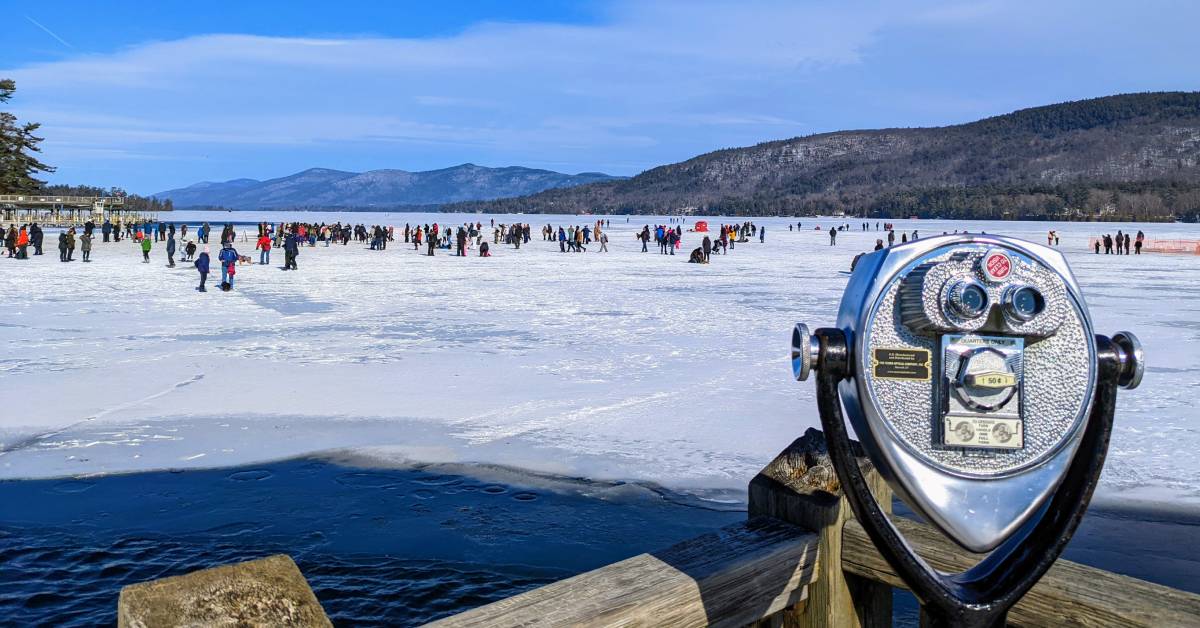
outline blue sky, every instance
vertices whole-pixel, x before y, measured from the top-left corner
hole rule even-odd
[[[51,181],[123,187],[143,194],[208,180],[277,177],[307,168],[427,170],[468,162],[491,166],[524,165],[568,172],[599,171],[626,175],[716,149],[840,129],[953,124],[1036,105],[1125,92],[1200,89],[1200,40],[1193,31],[1200,18],[1200,3],[1188,1],[1080,1],[856,2],[810,1],[424,2],[64,2],[0,0],[6,35],[0,43],[0,75],[19,82],[11,109],[23,119],[43,122],[45,160],[59,167]]]

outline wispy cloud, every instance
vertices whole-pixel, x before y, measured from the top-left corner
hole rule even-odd
[[[317,163],[348,169],[379,167],[429,168],[467,161],[492,165],[552,163],[574,172],[622,164],[622,175],[717,148],[842,128],[955,122],[1035,104],[1137,89],[1200,87],[1200,73],[1190,62],[1200,51],[1194,39],[1177,31],[1191,21],[1098,0],[1088,12],[1071,12],[1072,1],[941,3],[810,2],[799,0],[759,0],[737,3],[621,1],[610,5],[604,19],[595,24],[481,23],[454,35],[423,38],[341,37],[269,37],[240,34],[205,34],[0,71],[19,82],[18,114],[44,123],[46,158],[60,167],[57,180],[87,181],[97,156],[110,154],[129,164],[144,154],[146,163],[115,183],[150,192],[205,179],[282,175]],[[202,171],[184,171],[156,157],[204,158]],[[1129,29],[1120,46],[1111,46],[1113,22]]]
[[[593,26],[540,23],[481,23],[453,36],[426,38],[302,38],[215,34],[147,43],[104,55],[86,55],[4,71],[21,85],[23,116],[44,122],[47,157],[76,157],[117,147],[135,154],[183,150],[227,155],[241,147],[262,153],[274,147],[345,152],[353,148],[398,167],[422,167],[467,160],[496,163],[551,161],[576,164],[581,171],[601,162],[629,162],[631,154],[663,144],[665,128],[738,128],[741,135],[721,137],[721,143],[756,140],[800,131],[777,103],[730,97],[755,92],[763,81],[790,84],[823,68],[856,63],[883,17],[867,11],[827,9],[769,0],[745,5],[638,3],[614,4],[608,21]],[[640,156],[647,167],[661,160],[662,156]]]

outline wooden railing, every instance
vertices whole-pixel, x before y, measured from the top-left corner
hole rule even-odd
[[[661,552],[641,555],[430,624],[442,628],[509,626],[605,626],[622,625],[653,626],[742,626],[803,602],[817,559],[817,534],[770,518],[757,518],[681,543]]]
[[[770,463],[749,485],[749,520],[651,554],[645,554],[432,623],[437,628],[563,626],[890,626],[892,622],[892,588],[905,586],[876,550],[839,491],[820,432],[811,429]],[[1031,591],[1009,613],[1009,624],[1023,626],[1200,626],[1200,596],[1060,559]],[[962,571],[981,558],[963,551],[927,525],[897,517],[893,521],[915,549],[939,570]],[[865,460],[860,463],[880,504],[890,504],[890,490]]]

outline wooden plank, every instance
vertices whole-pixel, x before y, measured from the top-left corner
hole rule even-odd
[[[1010,612],[1008,618],[1011,626],[1136,626],[1157,627],[1200,626],[1200,595],[1182,591],[1060,559],[1035,586]],[[978,562],[980,556],[966,552],[925,524],[898,518],[893,521],[913,548],[934,567],[949,572],[963,571]],[[876,550],[859,522],[851,520],[843,528],[843,568],[848,572],[899,587],[906,587]]]
[[[748,508],[750,516],[769,516],[819,532],[820,562],[814,582],[810,587],[807,607],[786,609],[779,617],[759,626],[782,625],[798,628],[881,628],[891,626],[892,588],[845,572],[840,565],[842,546],[842,525],[854,516],[847,500],[842,496],[838,480],[829,458],[824,436],[819,430],[809,429],[765,467],[750,483]],[[860,467],[874,495],[886,512],[891,513],[891,490],[864,456],[860,461]]]
[[[742,626],[800,601],[805,595],[817,558],[817,535],[801,528],[766,518],[758,518],[686,541],[661,552],[644,554],[429,624],[440,628],[523,626]]]

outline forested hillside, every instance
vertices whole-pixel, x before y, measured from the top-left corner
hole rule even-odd
[[[743,214],[748,215],[845,214],[884,217],[899,216],[1092,220],[1196,218],[1200,210],[1200,93],[1169,92],[1121,95],[1033,108],[957,126],[833,132],[717,151],[674,164],[658,167],[626,180],[602,182],[511,199],[453,204],[445,208],[452,211]]]

